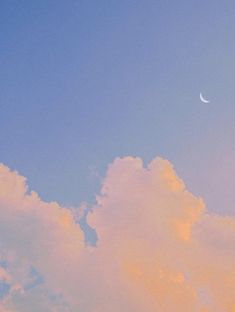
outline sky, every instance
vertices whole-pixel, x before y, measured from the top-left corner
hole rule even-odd
[[[32,311],[32,304],[40,311],[104,312],[111,311],[172,311],[172,307],[178,307],[178,311],[234,311],[235,302],[230,302],[235,284],[230,276],[234,269],[234,237],[235,115],[234,61],[235,49],[235,3],[231,1],[185,1],[126,1],[120,0],[78,1],[8,1],[2,0],[0,6],[0,78],[0,213],[1,217],[0,264],[0,311]],[[229,290],[224,293],[218,284],[221,278]],[[211,102],[207,104],[200,102],[200,93]],[[210,269],[210,263],[215,257],[219,263]],[[48,251],[57,244],[58,248],[49,256]],[[170,292],[174,294],[171,307],[168,299]],[[35,247],[26,239],[32,236],[35,242]],[[56,271],[66,267],[59,277]],[[180,259],[173,264],[170,257]],[[159,266],[158,271],[154,270],[156,260]],[[102,274],[103,263],[108,267]],[[141,241],[144,234],[147,242]],[[71,278],[65,283],[66,276]]]

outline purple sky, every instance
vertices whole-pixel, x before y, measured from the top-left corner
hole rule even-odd
[[[235,93],[234,83],[235,25],[234,16],[235,4],[231,1],[212,1],[148,1],[143,2],[129,1],[2,1],[0,13],[1,27],[1,68],[0,161],[28,177],[30,186],[46,200],[57,200],[63,204],[76,205],[85,200],[92,201],[108,164],[116,157],[126,155],[140,156],[147,162],[159,155],[169,159],[191,190],[204,198],[210,210],[226,214],[234,213],[234,191]],[[208,106],[199,101],[199,92],[211,100]]]

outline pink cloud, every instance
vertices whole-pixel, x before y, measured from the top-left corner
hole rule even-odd
[[[184,183],[177,175],[169,162],[157,157],[145,168],[140,158],[127,157],[116,159],[109,167],[100,193],[97,197],[97,203],[88,216],[88,222],[96,230],[99,237],[97,247],[86,248],[82,231],[74,219],[74,211],[61,207],[56,203],[44,203],[35,192],[28,193],[25,179],[15,172],[11,172],[6,166],[0,166],[0,247],[1,257],[7,261],[7,272],[3,267],[0,271],[0,278],[22,287],[13,292],[2,304],[5,308],[27,312],[32,304],[38,307],[38,311],[59,311],[116,312],[123,311],[132,312],[153,311],[208,312],[235,311],[234,291],[235,287],[235,255],[234,251],[235,235],[235,221],[233,217],[224,217],[212,214],[206,210],[204,202],[188,191]],[[44,283],[28,290],[24,287],[30,278],[29,271],[32,266],[44,277]],[[82,206],[76,216],[83,215],[84,203]],[[51,299],[56,294],[60,296],[58,300]]]

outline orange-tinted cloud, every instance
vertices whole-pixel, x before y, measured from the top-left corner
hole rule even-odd
[[[234,312],[235,302],[234,298],[235,282],[235,221],[233,217],[224,217],[207,212],[202,199],[196,197],[187,190],[182,180],[178,178],[171,164],[167,161],[157,157],[145,168],[140,158],[126,157],[116,159],[109,167],[96,205],[88,216],[88,222],[98,232],[98,246],[86,248],[81,230],[74,220],[71,210],[61,207],[56,203],[45,203],[34,193],[28,193],[24,178],[4,166],[0,166],[0,255],[7,263],[7,267],[0,270],[0,279],[21,287],[13,289],[10,295],[2,301],[3,308],[19,311],[31,311],[32,304],[41,311],[127,312],[157,311],[204,312]],[[32,267],[43,276],[43,283],[29,289],[24,286],[32,283],[29,271]],[[85,206],[81,205],[81,216]]]
[[[82,251],[84,247],[83,240],[83,234],[78,224],[75,223],[71,210],[60,207],[57,203],[46,203],[41,200],[35,192],[29,193],[24,178],[20,176],[15,172],[11,172],[7,167],[0,165],[0,244],[1,256],[7,264],[7,269],[12,278],[12,283],[19,284],[24,288],[29,284],[32,283],[30,273],[34,268],[43,276],[45,287],[49,293],[62,294],[69,301],[76,301],[77,293],[75,287],[78,283],[79,277],[74,273],[74,269],[79,265]],[[20,294],[15,292],[13,296],[17,302],[21,302]],[[17,311],[28,311],[24,307],[20,308],[17,305]],[[69,284],[65,280],[70,280]]]
[[[110,166],[100,194],[97,199],[98,204],[90,218],[90,222],[98,231],[99,239],[97,252],[98,264],[105,265],[105,271],[106,281],[117,281],[120,285],[113,290],[112,286],[106,287],[106,292],[101,294],[108,301],[105,305],[111,309],[113,302],[129,302],[129,308],[123,307],[124,311],[204,311],[234,311],[235,269],[235,256],[234,252],[235,240],[235,220],[231,217],[224,218],[210,214],[205,209],[203,201],[187,191],[183,182],[177,176],[172,166],[168,161],[158,158],[152,161],[145,169],[140,158],[127,157],[122,159],[118,159]],[[99,269],[102,273],[98,279],[102,281],[103,272]]]

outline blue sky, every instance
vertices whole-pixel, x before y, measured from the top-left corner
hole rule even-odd
[[[194,193],[203,196],[210,210],[225,213],[234,213],[234,193],[235,91],[234,85],[235,25],[234,15],[235,5],[232,1],[18,1],[2,1],[0,13],[1,27],[1,42],[0,59],[1,73],[0,96],[0,161],[27,177],[31,188],[36,190],[45,200],[56,200],[65,205],[78,205],[82,201],[92,201],[99,188],[99,177],[104,175],[107,166],[115,157],[127,155],[140,156],[147,162],[157,155],[165,157],[173,163],[179,175]],[[212,102],[206,106],[199,101],[200,92]]]

